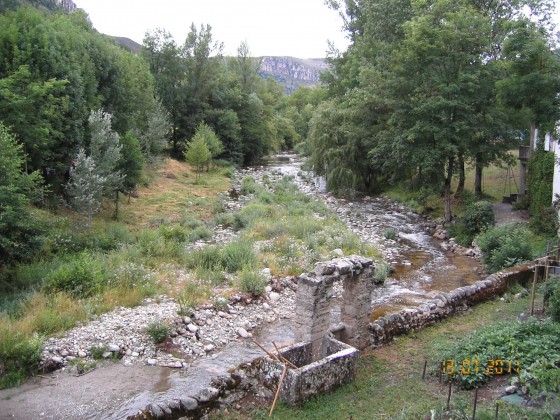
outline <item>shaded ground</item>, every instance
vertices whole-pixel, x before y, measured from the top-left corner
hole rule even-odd
[[[513,210],[511,204],[507,203],[494,203],[493,206],[495,218],[496,225],[500,225],[515,222],[528,222],[530,217],[528,212],[525,210]]]

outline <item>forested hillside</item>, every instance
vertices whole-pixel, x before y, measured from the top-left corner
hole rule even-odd
[[[460,0],[413,1],[409,0],[366,1],[330,1],[331,6],[346,15],[346,31],[352,42],[348,50],[333,60],[331,70],[325,78],[330,98],[320,105],[312,120],[308,146],[316,172],[326,176],[330,190],[357,189],[370,192],[382,190],[386,185],[404,181],[413,188],[446,192],[446,220],[450,219],[451,180],[456,176],[459,181],[458,193],[464,188],[465,165],[474,165],[476,169],[475,193],[481,194],[483,169],[489,165],[509,160],[507,150],[533,137],[537,126],[542,134],[553,129],[559,117],[560,60],[551,19],[555,3],[550,0],[516,0],[496,1]]]
[[[25,208],[30,201],[39,206],[51,206],[61,200],[86,217],[89,225],[104,199],[114,200],[118,212],[119,193],[130,193],[141,180],[144,167],[157,161],[158,157],[168,153],[182,160],[198,130],[203,129],[211,158],[227,159],[232,164],[250,164],[273,150],[292,147],[306,137],[312,110],[321,97],[307,89],[292,98],[285,97],[281,86],[272,80],[262,80],[257,74],[259,61],[251,57],[248,45],[240,45],[238,57],[222,57],[222,43],[213,40],[210,26],[193,27],[183,43],[179,44],[163,29],[147,33],[139,55],[113,45],[114,39],[96,32],[83,11],[65,13],[53,6],[53,12],[38,7],[17,7],[17,1],[0,15],[0,119],[3,139],[10,151],[5,157],[11,169],[33,179],[32,187],[26,180],[25,188],[12,176],[2,177],[2,202],[13,202],[7,209],[11,215],[0,222],[2,261],[6,263],[31,258],[40,248],[29,239],[39,233],[28,218]]]

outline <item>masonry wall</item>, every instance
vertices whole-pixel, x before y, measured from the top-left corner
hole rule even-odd
[[[430,326],[442,319],[454,313],[467,309],[469,305],[479,303],[506,292],[509,286],[515,283],[525,284],[533,277],[534,264],[529,264],[510,269],[491,275],[484,280],[478,281],[472,285],[461,287],[448,293],[440,293],[433,299],[415,308],[404,309],[398,313],[382,317],[369,324],[370,345],[377,345],[391,341],[394,337],[406,333],[412,329],[416,330]]]

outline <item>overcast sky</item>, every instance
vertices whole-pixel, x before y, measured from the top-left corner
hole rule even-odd
[[[128,37],[141,44],[146,31],[162,27],[172,34],[177,43],[182,45],[193,21],[199,28],[201,24],[211,24],[213,39],[225,43],[224,55],[236,55],[237,48],[242,41],[247,41],[252,56],[292,56],[302,58],[318,58],[325,57],[328,47],[327,40],[332,41],[339,50],[345,50],[348,42],[341,30],[342,21],[338,14],[323,4],[322,0],[136,0],[72,0],[88,13],[94,26],[98,31],[110,35]]]

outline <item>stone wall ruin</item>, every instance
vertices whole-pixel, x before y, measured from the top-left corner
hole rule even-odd
[[[359,256],[354,255],[344,258],[338,258],[331,261],[318,263],[312,271],[299,276],[296,295],[295,334],[296,342],[311,343],[313,362],[325,356],[323,340],[330,332],[333,286],[335,282],[341,281],[343,286],[343,301],[341,305],[342,341],[359,349],[364,349],[369,344],[368,329],[369,319],[371,312],[371,296],[374,285],[374,269],[372,260]]]

